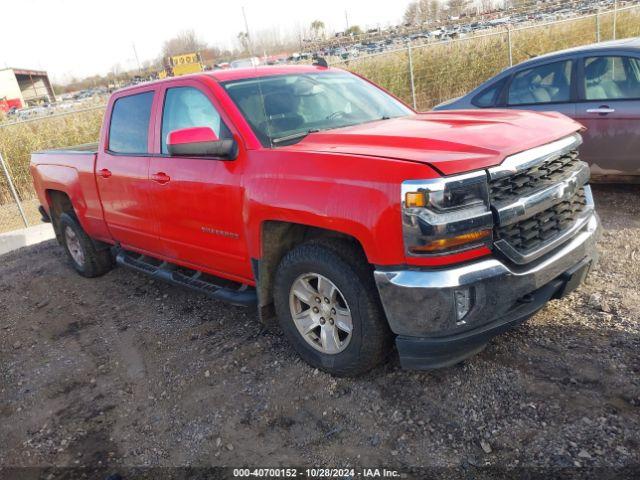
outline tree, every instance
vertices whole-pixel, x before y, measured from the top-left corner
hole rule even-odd
[[[356,25],[352,25],[354,26],[350,26],[345,32],[346,35],[352,35],[354,36],[361,35],[363,32],[360,26]]]
[[[471,1],[469,0],[449,0],[448,4],[449,10],[451,16],[459,16],[463,13],[470,7]]]
[[[325,26],[324,22],[323,22],[319,20],[314,20],[311,24],[311,30],[313,34],[314,38],[323,37],[324,37]]]
[[[242,31],[238,33],[237,38],[240,43],[241,48],[243,52],[248,52],[249,50],[249,36],[247,32]]]
[[[494,7],[494,1],[492,0],[480,0],[480,12],[483,13],[487,13],[492,11]]]
[[[420,23],[420,11],[419,4],[416,0],[408,4],[403,15],[403,24],[408,25],[414,25]]]
[[[408,5],[405,11],[403,18],[405,24],[416,25],[424,24],[426,22],[439,21],[442,11],[441,1],[437,0],[416,0]]]
[[[181,32],[176,36],[164,42],[162,49],[162,54],[163,58],[170,56],[197,52],[207,47],[205,42],[192,30],[186,30]]]

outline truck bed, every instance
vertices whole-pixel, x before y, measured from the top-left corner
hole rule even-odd
[[[61,192],[68,196],[73,205],[77,217],[85,231],[94,238],[105,241],[111,239],[104,220],[95,177],[95,166],[98,148],[97,142],[58,149],[53,149],[32,153],[30,168],[35,188],[41,204],[50,215],[50,199],[47,192],[51,190]]]

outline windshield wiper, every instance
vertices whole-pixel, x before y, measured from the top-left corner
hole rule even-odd
[[[284,136],[273,139],[272,142],[273,144],[277,144],[291,140],[294,140],[299,138],[303,138],[312,133],[319,132],[319,130],[317,129],[310,129],[308,130],[299,132]]]

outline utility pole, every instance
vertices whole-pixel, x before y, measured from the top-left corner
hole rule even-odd
[[[245,28],[245,32],[247,39],[247,44],[250,55],[253,57],[253,52],[251,38],[249,33],[249,29],[245,10],[244,6],[241,7]]]
[[[348,30],[349,29],[349,25],[348,14],[347,10],[345,10],[345,14],[346,30]]]
[[[136,47],[134,42],[132,42],[132,46],[134,54],[138,68],[138,70],[140,73],[142,69],[141,66],[137,52]]]

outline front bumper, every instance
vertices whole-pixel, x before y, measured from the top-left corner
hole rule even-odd
[[[600,229],[598,216],[594,213],[583,228],[561,247],[544,257],[525,266],[518,266],[493,258],[451,268],[435,270],[388,270],[378,269],[373,273],[390,327],[397,336],[396,343],[403,367],[429,369],[452,365],[481,350],[489,339],[510,327],[527,319],[549,300],[560,297],[576,286],[576,274],[578,284],[588,269],[597,259],[596,244]],[[454,296],[456,291],[468,290],[473,305],[462,319],[457,317]]]

